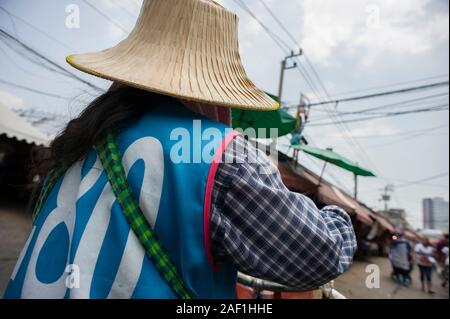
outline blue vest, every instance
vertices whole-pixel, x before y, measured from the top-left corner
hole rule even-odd
[[[115,198],[96,153],[93,149],[82,162],[74,164],[56,184],[45,203],[17,263],[6,291],[5,298],[151,298],[172,299],[176,296],[157,271],[128,224]],[[119,132],[117,139],[128,182],[144,214],[181,275],[187,288],[198,298],[234,298],[237,272],[231,264],[223,264],[219,267],[213,264],[209,242],[209,224],[212,189],[219,159],[227,145],[237,135],[230,128],[190,112],[173,99],[161,97],[148,113],[132,126]]]

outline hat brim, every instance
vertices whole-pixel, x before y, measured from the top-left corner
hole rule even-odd
[[[191,91],[189,94],[183,93],[172,88],[164,88],[156,83],[150,83],[146,81],[133,80],[131,77],[127,77],[125,71],[120,74],[115,74],[94,66],[96,62],[87,63],[82,60],[99,61],[103,61],[105,51],[101,52],[71,55],[67,56],[66,61],[73,67],[85,73],[101,78],[143,90],[184,100],[197,102],[217,106],[247,110],[264,111],[271,111],[280,109],[280,103],[274,100],[263,91],[257,88],[250,80],[246,79],[245,83],[250,87],[246,88],[239,88],[243,95],[238,99],[230,97],[227,101],[226,97],[221,99],[215,99],[211,97],[206,97],[201,94],[193,94]],[[117,64],[117,69],[123,70],[123,63],[109,61],[108,65]],[[243,104],[242,101],[246,98],[242,96],[253,97],[259,98],[248,98]],[[127,72],[133,72],[131,69]]]

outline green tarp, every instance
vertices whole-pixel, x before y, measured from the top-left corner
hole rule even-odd
[[[333,164],[349,171],[356,175],[361,176],[374,177],[375,175],[370,171],[364,168],[363,168],[331,150],[327,149],[322,149],[313,147],[306,145],[294,145],[291,147],[295,148],[300,149],[304,152],[313,156],[320,159]]]
[[[268,138],[270,133],[270,128],[278,128],[278,137],[284,136],[294,131],[297,127],[297,120],[286,111],[282,109],[274,111],[260,111],[246,110],[232,109],[232,128],[245,130],[251,128],[255,129],[258,138]],[[258,136],[258,129],[266,129],[265,132],[266,136]],[[277,100],[277,97],[269,94],[273,99]]]

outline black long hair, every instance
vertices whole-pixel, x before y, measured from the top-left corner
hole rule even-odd
[[[54,139],[49,148],[39,150],[34,152],[32,166],[32,175],[35,176],[45,177],[52,169],[60,165],[68,167],[82,159],[86,154],[100,138],[104,137],[107,132],[112,131],[116,131],[125,128],[134,122],[151,109],[152,101],[156,99],[157,94],[150,93],[145,91],[124,86],[118,88],[107,92],[97,98],[85,108],[83,112],[76,118],[69,122],[65,129]]]

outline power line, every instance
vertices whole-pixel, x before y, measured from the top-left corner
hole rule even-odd
[[[233,0],[236,4],[249,14],[263,29],[272,39],[275,43],[280,48],[283,53],[288,54],[291,49],[289,45],[279,36],[270,30],[270,28],[265,25],[251,10],[242,0]],[[306,69],[302,67],[301,61],[297,59],[299,63],[295,65],[295,67],[299,73],[313,92],[316,92],[317,90]]]
[[[261,3],[271,16],[282,29],[290,39],[293,43],[294,45],[298,46],[298,44],[297,40],[293,35],[273,11],[266,3],[264,0],[259,0],[260,4]],[[314,69],[311,64],[310,67],[319,82],[319,83],[324,91],[326,91],[325,87],[322,84],[320,78],[317,73],[315,69]],[[305,74],[309,81],[313,83],[313,81],[311,81],[311,77],[312,78],[306,68],[302,71],[302,75],[305,77],[304,73]],[[303,54],[309,65],[310,63],[305,54]],[[302,64],[299,58],[297,58],[298,62]],[[318,89],[314,89],[315,92]]]
[[[344,129],[344,131],[348,131],[348,136],[351,140],[353,144],[357,146],[362,152],[362,153],[367,160],[372,163],[372,166],[376,167],[370,159],[364,149],[361,145],[353,136],[345,121],[341,120],[339,114],[333,113],[332,112],[332,116],[335,116],[337,121]],[[325,86],[318,73],[306,55],[304,54],[305,59],[323,90],[330,101],[331,99],[330,95]],[[293,41],[296,42],[295,38],[292,35],[278,18],[273,13],[270,9],[264,2],[263,0],[260,0],[277,22]],[[322,99],[318,98],[319,102]]]
[[[86,0],[82,0],[82,2],[86,4],[88,6],[94,11],[112,24],[118,28],[126,35],[130,32],[129,31],[121,25],[115,21],[107,15],[101,10]]]
[[[272,39],[282,51],[286,54],[291,50],[290,45],[279,36],[270,30],[270,28],[265,25],[251,10],[242,0],[232,0],[237,4],[253,18],[263,29]],[[296,63],[295,67],[299,73],[316,96],[320,96],[316,92],[318,91],[308,72],[306,68],[303,67],[301,62],[297,57],[298,64]],[[271,15],[277,19],[277,21],[283,29],[283,30],[288,31],[281,22],[276,16],[264,2],[265,6],[268,10]],[[296,40],[294,39],[295,46],[297,46]]]
[[[368,135],[355,135],[355,138],[375,138],[392,137],[405,136],[409,136],[413,134],[422,133],[432,132],[443,128],[448,128],[449,124],[450,123],[445,123],[447,124],[440,125],[438,126],[411,131],[401,132],[390,134]],[[323,135],[321,136],[315,135],[315,137],[328,138],[339,138],[344,136],[336,135]]]
[[[416,106],[426,107],[433,106],[439,103],[442,104],[448,102],[448,98],[443,98],[448,95],[448,91],[447,93],[439,94],[431,96],[425,97],[393,103],[381,105],[374,107],[357,111],[349,112],[342,112],[334,110],[330,111],[340,115],[343,118],[353,116],[385,115],[391,113],[382,110],[389,109],[389,111],[397,110],[397,111],[401,108],[410,108]],[[320,117],[310,118],[310,122],[319,123],[323,120],[329,117],[326,116]],[[331,112],[328,110],[318,110],[316,111]]]
[[[416,181],[410,182],[395,186],[396,189],[410,186],[415,185],[434,180],[447,176],[449,176],[449,172],[445,172],[434,176],[422,179]]]
[[[87,81],[73,73],[69,71],[50,59],[29,46],[20,40],[1,28],[0,29],[0,35],[20,46],[23,49],[30,53],[34,56],[38,57],[40,60],[44,61],[55,69],[50,68],[50,70],[79,81],[87,85],[92,88],[100,91],[104,91],[103,89],[88,81]]]
[[[17,37],[17,30],[16,25],[12,16],[7,10],[2,7],[0,7],[0,10],[4,11],[6,15],[7,15],[10,20],[13,30],[14,33]]]
[[[444,82],[439,82],[425,85],[406,88],[397,90],[382,92],[374,94],[360,96],[334,100],[327,101],[315,103],[310,104],[310,106],[317,106],[329,104],[337,104],[345,102],[355,101],[359,100],[368,99],[386,96],[398,94],[407,93],[415,91],[422,90],[449,85],[449,80]]]
[[[419,113],[434,112],[445,111],[449,109],[448,107],[448,103],[428,108],[419,109],[401,112],[397,112],[387,113],[384,115],[368,117],[349,120],[346,120],[342,122],[344,123],[351,123],[360,122],[377,119],[400,116]],[[309,124],[309,126],[317,127],[320,126],[327,126],[336,124],[332,122],[331,122],[327,122],[325,123],[321,123]]]
[[[418,134],[414,136],[403,138],[393,142],[388,143],[384,143],[376,145],[369,145],[370,148],[373,149],[385,148],[390,146],[395,145],[402,143],[403,144],[408,141],[415,140],[422,138],[434,136],[432,137],[439,137],[448,136],[448,133],[443,133],[441,134]]]
[[[22,71],[23,73],[38,79],[40,80],[44,80],[48,81],[61,83],[61,79],[56,80],[48,77],[45,77],[41,74],[36,74],[30,71],[29,69],[25,68],[17,62],[15,61],[13,57],[8,54],[7,50],[3,49],[5,48],[0,47],[0,51],[3,55],[5,57],[10,61],[12,65],[16,67],[17,69]]]
[[[334,112],[343,115],[348,115],[369,114],[375,114],[373,113],[369,113],[372,111],[384,109],[388,108],[412,106],[420,103],[417,102],[421,102],[439,97],[449,96],[449,92],[444,92],[442,93],[425,96],[419,98],[411,99],[399,102],[387,104],[385,104],[378,106],[362,110],[350,112],[344,112],[332,111]],[[316,111],[330,112],[328,110],[324,110],[318,109]]]
[[[290,38],[293,42],[293,43],[297,44],[297,40],[294,37],[288,30],[285,26],[278,18],[270,8],[265,2],[264,0],[259,0],[261,4],[262,4],[272,17],[284,31]]]
[[[381,179],[391,183],[393,182],[398,183],[397,185],[409,184],[414,185],[420,185],[432,187],[437,187],[448,188],[448,185],[440,184],[432,184],[420,181],[419,182],[415,181],[411,181],[399,179],[385,178],[381,178]],[[377,188],[376,190],[378,191],[381,190]],[[429,178],[423,178],[426,180]],[[434,180],[438,178],[433,178]]]
[[[368,88],[361,89],[350,91],[337,93],[333,95],[335,97],[344,96],[349,94],[365,92],[374,90],[378,89],[382,89],[394,87],[402,85],[414,83],[421,82],[434,79],[444,78],[444,77],[448,78],[450,74],[441,74],[443,75],[439,75],[422,78],[409,81],[399,82],[393,83],[386,85],[376,86]]]
[[[43,91],[28,87],[18,84],[14,83],[4,80],[0,79],[0,83],[2,83],[9,86],[15,87],[19,89],[24,90],[38,94],[59,99],[67,100],[71,100],[67,97]]]
[[[290,47],[283,39],[273,32],[258,18],[242,0],[233,0],[238,6],[249,14],[263,29],[272,39],[284,53],[289,52],[290,48]]]
[[[63,47],[71,51],[75,52],[76,50],[73,48],[69,46],[53,36],[32,24],[20,17],[12,13],[3,7],[0,6],[0,10],[2,10],[10,16],[17,20],[18,20],[29,27],[40,33],[46,37],[57,43]]]
[[[370,145],[370,147],[371,149],[382,148],[394,145],[419,138],[427,137],[432,135],[421,133],[416,133],[416,134],[409,136],[408,136],[401,138],[398,140],[388,143],[384,143],[376,145]],[[443,133],[445,134],[436,135],[436,134],[432,136],[448,136],[448,133]]]
[[[354,139],[351,131],[347,125],[340,119],[339,115],[335,114],[330,115],[336,119],[336,126],[340,126],[348,134],[346,135],[350,138],[346,141],[351,147],[355,147],[359,149],[362,156],[376,168],[376,165],[371,161],[369,156],[359,142],[355,139]],[[316,93],[318,91],[310,75],[306,68],[301,68],[302,64],[301,59],[297,58],[298,63],[297,68],[316,97],[321,101],[320,95]],[[264,6],[269,13],[285,32],[295,45],[297,45],[297,41],[294,36],[290,33],[283,23],[279,20],[275,14],[263,0],[259,0]],[[330,100],[331,98],[323,82],[315,69],[304,52],[304,56],[306,61],[316,78],[320,86]],[[355,155],[359,154],[355,150]]]
[[[319,92],[314,82],[307,69],[307,68],[303,67],[303,64],[299,57],[295,57],[298,63],[296,67],[301,76],[302,76],[307,84],[311,89],[316,97],[320,96],[316,93]],[[260,2],[269,13],[271,16],[288,36],[291,40],[295,46],[299,46],[296,39],[295,38],[289,31],[287,28],[265,2],[264,0],[259,0]],[[284,44],[288,49],[290,47],[289,46],[285,41]]]
[[[30,23],[22,18],[12,13],[5,8],[0,6],[0,10],[3,10],[10,18],[13,24],[15,19],[16,19],[51,40],[63,47],[73,52],[77,50],[51,35],[47,32]],[[23,68],[14,61],[6,52],[2,50],[3,54],[9,58],[14,65],[25,73],[38,78],[42,79],[42,75],[38,75],[34,74]],[[20,38],[15,30],[15,35],[18,40]],[[58,80],[52,79],[46,79],[49,81],[56,81]],[[81,88],[79,89],[85,93],[89,93]]]

